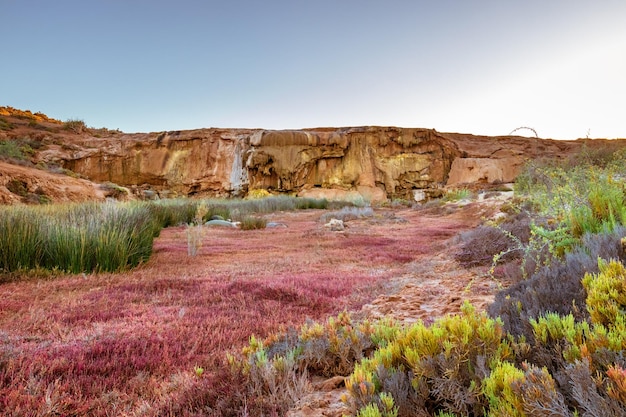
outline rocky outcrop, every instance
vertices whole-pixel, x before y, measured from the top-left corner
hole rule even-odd
[[[86,180],[53,173],[38,169],[0,162],[0,204],[10,204],[29,203],[38,204],[50,202],[71,202],[82,201],[105,200],[106,193],[98,185]]]
[[[74,138],[71,145],[51,146],[37,154],[42,162],[55,163],[97,182],[111,182],[139,191],[149,189],[164,195],[242,196],[251,189],[265,189],[272,192],[295,193],[306,196],[338,198],[362,197],[369,200],[383,200],[387,198],[413,199],[416,194],[426,195],[447,186],[462,186],[466,184],[513,182],[526,160],[540,157],[560,158],[576,153],[588,142],[547,140],[517,137],[485,137],[437,132],[431,129],[383,127],[354,127],[279,131],[246,129],[210,129],[142,134],[120,134],[110,137],[95,138],[86,134]],[[623,140],[613,144],[626,145]]]
[[[359,128],[295,131],[259,131],[252,139],[246,166],[248,170],[249,186],[253,188],[268,188],[288,192],[298,191],[303,195],[320,196],[356,192],[369,199],[383,199],[389,197],[408,197],[412,189],[426,189],[439,187],[445,184],[452,161],[459,155],[452,142],[438,136],[434,130],[364,127]]]
[[[247,188],[247,180],[242,158],[247,152],[251,130],[233,130],[203,129],[183,132],[166,132],[154,134],[119,134],[112,137],[96,138],[86,135],[74,138],[70,146],[66,143],[50,146],[45,150],[38,153],[39,162],[50,164],[60,164],[65,168],[97,182],[110,182],[140,191],[149,190],[176,195],[192,195],[200,193],[221,196],[242,194]]]
[[[251,189],[316,197],[379,200],[390,198],[414,199],[437,195],[445,187],[458,187],[513,181],[527,160],[538,158],[565,158],[586,148],[626,146],[626,140],[605,141],[599,140],[557,141],[512,136],[490,137],[438,132],[432,129],[379,127],[324,128],[282,131],[254,129],[203,129],[183,131],[129,134],[103,129],[67,129],[59,121],[4,107],[6,114],[0,140],[30,138],[25,143],[36,148],[30,163],[46,167],[59,167],[98,183],[109,183],[109,189],[117,190],[116,185],[128,188],[132,194],[145,198],[169,196],[245,196]]]

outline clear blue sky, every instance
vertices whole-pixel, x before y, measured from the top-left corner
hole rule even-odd
[[[483,0],[378,1],[362,0],[246,0],[199,1],[123,0],[0,0],[0,37],[2,41],[0,73],[0,104],[42,112],[59,119],[82,119],[90,126],[141,132],[212,127],[251,127],[282,129],[328,126],[385,125],[434,128],[440,131],[495,135],[507,134],[519,126],[533,127],[541,137],[568,139],[583,137],[626,137],[626,1],[622,0]]]

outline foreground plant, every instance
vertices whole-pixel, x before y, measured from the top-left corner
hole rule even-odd
[[[354,323],[346,313],[322,323],[308,323],[299,332],[291,331],[262,341],[252,338],[242,357],[230,357],[231,364],[250,381],[250,397],[263,398],[274,405],[284,403],[283,412],[308,390],[305,380],[308,375],[349,375],[345,381],[348,394],[344,399],[356,417],[401,417],[435,415],[444,416],[509,416],[514,417],[597,415],[616,416],[626,415],[626,362],[622,356],[626,346],[626,268],[618,261],[600,261],[598,274],[586,274],[582,282],[588,294],[586,305],[591,319],[577,321],[574,316],[548,313],[527,321],[533,332],[528,338],[507,333],[501,320],[478,312],[468,303],[463,306],[461,314],[442,317],[429,326],[420,322],[407,327],[388,321]]]
[[[600,261],[599,274],[586,274],[583,284],[588,293],[586,304],[591,321],[576,321],[572,315],[561,316],[552,312],[529,321],[534,331],[530,339],[513,337],[505,332],[501,321],[476,312],[466,304],[461,315],[441,318],[429,327],[420,323],[397,332],[384,343],[380,344],[372,356],[359,362],[345,383],[351,396],[347,399],[356,415],[385,415],[386,406],[381,399],[383,393],[391,396],[398,416],[417,416],[441,413],[475,416],[554,416],[595,415],[620,416],[626,414],[626,363],[622,355],[626,347],[626,268],[618,261]]]

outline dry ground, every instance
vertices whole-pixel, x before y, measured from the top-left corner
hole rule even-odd
[[[53,279],[30,279],[0,285],[0,416],[82,415],[194,415],[189,410],[217,410],[212,406],[230,393],[220,381],[225,373],[225,352],[240,349],[252,334],[262,337],[290,326],[300,326],[307,318],[322,320],[345,309],[362,318],[390,315],[404,321],[431,320],[445,313],[455,313],[465,298],[482,308],[498,289],[481,271],[460,269],[452,259],[454,236],[472,227],[495,210],[491,205],[476,203],[437,215],[411,209],[376,209],[374,217],[350,221],[344,232],[331,232],[318,220],[323,211],[286,212],[268,215],[269,220],[286,223],[287,227],[248,231],[207,227],[199,256],[189,258],[184,227],[164,229],[155,243],[153,256],[147,264],[123,274],[57,276]],[[292,415],[338,415],[341,405],[336,402],[340,389],[305,398]],[[205,369],[203,376],[196,375],[195,365]]]

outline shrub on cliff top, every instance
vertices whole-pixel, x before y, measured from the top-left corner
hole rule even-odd
[[[79,119],[69,119],[63,123],[63,129],[74,132],[74,133],[79,134],[84,132],[88,130],[88,129],[84,121]]]

